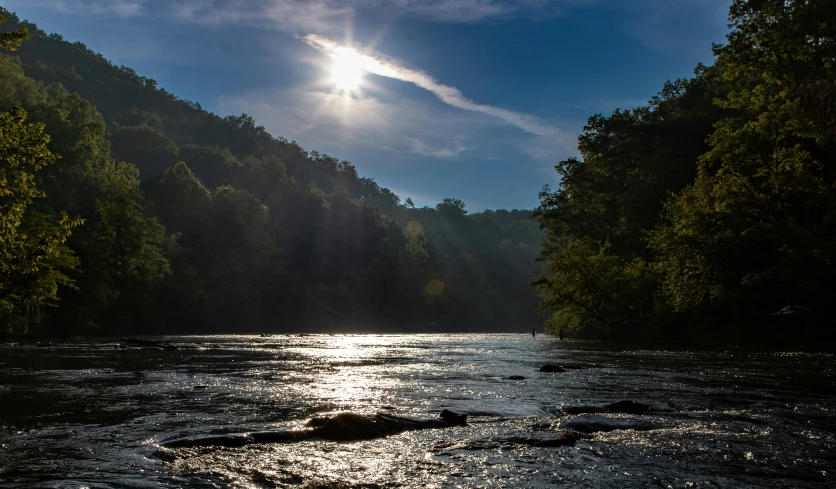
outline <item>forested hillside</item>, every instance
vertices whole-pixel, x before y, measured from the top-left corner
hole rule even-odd
[[[548,232],[541,256],[548,269],[539,283],[552,314],[549,324],[577,335],[631,338],[650,336],[756,341],[769,337],[781,342],[832,336],[830,314],[836,282],[836,9],[833,2],[796,0],[734,1],[730,11],[731,32],[725,45],[715,46],[716,64],[711,67],[697,66],[694,78],[670,83],[646,106],[591,118],[580,139],[581,160],[567,159],[556,166],[563,182],[557,190],[544,189],[536,214]],[[797,314],[773,315],[787,305],[798,305]]]
[[[71,43],[7,14],[0,54],[0,322],[5,333],[87,334],[324,331],[518,331],[541,323],[536,292],[530,287],[541,238],[539,227],[527,211],[489,211],[470,215],[461,201],[451,198],[432,208],[417,208],[360,174],[351,163],[299,147],[296,143],[269,134],[248,115],[220,117],[170,93],[126,67],[117,67],[81,43]]]

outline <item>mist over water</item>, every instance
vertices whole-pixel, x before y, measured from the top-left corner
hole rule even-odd
[[[181,348],[166,350],[120,342],[73,342],[40,349],[34,345],[0,345],[0,483],[4,487],[550,487],[833,487],[836,483],[836,358],[833,354],[633,349],[593,342],[571,342],[521,335],[361,335],[164,337]],[[467,426],[424,430],[361,442],[304,441],[297,443],[159,450],[161,441],[183,436],[301,428],[305,419],[347,411],[358,413],[384,412],[414,418],[435,418],[442,409],[471,414]],[[595,414],[641,428],[592,433],[572,447],[545,448],[505,443],[513,437],[553,437],[562,423],[585,418],[563,414],[562,406],[603,403],[627,399],[647,403],[660,411],[641,415]],[[564,372],[540,373],[537,368],[546,363],[581,366]]]

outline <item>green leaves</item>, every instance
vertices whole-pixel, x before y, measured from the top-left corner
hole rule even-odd
[[[545,306],[557,312],[556,324],[595,334],[612,330],[615,323],[635,318],[649,331],[667,321],[668,333],[677,334],[690,319],[733,326],[724,333],[745,328],[782,304],[799,303],[823,310],[836,283],[835,204],[836,196],[836,72],[836,32],[834,2],[798,0],[735,0],[729,11],[732,29],[726,45],[714,47],[718,57],[714,68],[698,67],[695,79],[670,83],[645,107],[591,118],[578,143],[584,160],[565,160],[556,167],[562,178],[560,190],[543,192],[538,215],[549,234],[541,259],[549,263],[548,274],[540,282]]]
[[[23,40],[30,38],[29,37],[28,30],[25,25],[23,28],[7,32],[0,32],[0,49],[14,51],[19,47]],[[12,19],[8,11],[2,7],[0,7],[0,25]]]
[[[625,111],[617,110],[610,117],[592,116],[578,142],[583,160],[571,158],[561,162],[555,167],[561,178],[560,188],[553,192],[547,188],[540,194],[541,204],[535,213],[548,233],[539,259],[547,263],[547,272],[538,283],[543,296],[543,307],[556,313],[559,323],[577,335],[596,336],[621,336],[634,333],[642,326],[647,332],[662,308],[657,301],[661,285],[653,262],[654,253],[647,245],[647,234],[659,224],[664,202],[672,192],[678,192],[692,182],[696,173],[695,160],[708,148],[704,141],[721,112],[711,102],[720,89],[716,73],[698,66],[696,79],[668,82],[647,106]]]
[[[817,303],[833,284],[832,214],[831,203],[834,196],[834,172],[830,164],[836,156],[832,120],[820,114],[836,112],[830,86],[836,77],[836,67],[829,57],[836,46],[833,28],[824,22],[810,22],[827,2],[784,1],[736,2],[732,7],[733,26],[728,45],[719,48],[717,65],[734,89],[725,97],[717,100],[718,105],[734,110],[733,114],[719,121],[710,139],[711,148],[699,160],[700,171],[694,184],[671,202],[666,212],[667,224],[656,232],[651,240],[660,257],[660,269],[664,274],[667,293],[677,309],[697,309],[713,303],[735,300],[755,314],[783,302]]]
[[[32,211],[32,202],[46,195],[36,186],[36,172],[59,159],[48,148],[49,137],[44,134],[43,124],[26,124],[26,112],[18,108],[0,115],[0,322],[5,329],[27,332],[37,324],[43,306],[53,303],[58,298],[58,285],[72,286],[73,282],[64,272],[76,268],[78,261],[65,243],[73,228],[81,224],[83,220],[70,218],[65,214],[51,215]]]

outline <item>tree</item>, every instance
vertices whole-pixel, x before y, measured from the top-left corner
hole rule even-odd
[[[0,49],[15,51],[21,45],[22,41],[29,38],[28,28],[25,25],[23,28],[7,32],[0,32]],[[0,6],[0,25],[1,25],[11,20],[11,16],[7,10]]]
[[[465,210],[466,206],[464,202],[459,199],[453,198],[445,198],[441,203],[437,205],[437,210],[440,212],[448,213],[456,215],[466,215],[467,211]]]
[[[44,133],[44,124],[26,124],[26,112],[18,108],[0,115],[0,317],[7,330],[13,328],[20,332],[27,332],[32,327],[36,327],[42,313],[41,308],[58,300],[58,285],[72,286],[73,282],[64,272],[76,268],[78,261],[65,244],[73,228],[83,221],[69,218],[66,213],[52,214],[34,212],[30,206],[34,200],[46,196],[36,185],[34,173],[59,159],[48,148],[49,137]]]
[[[732,29],[726,46],[716,46],[717,68],[733,89],[717,103],[731,114],[720,121],[710,139],[711,149],[700,158],[696,181],[670,202],[665,212],[666,224],[653,234],[650,242],[660,257],[659,266],[664,276],[664,289],[675,309],[682,311],[698,311],[718,308],[733,312],[741,319],[757,317],[788,303],[802,303],[814,308],[829,307],[830,292],[836,284],[836,168],[832,165],[836,156],[836,77],[836,27],[832,2],[768,0],[747,2],[736,0],[729,11]]]
[[[177,146],[174,141],[163,134],[160,130],[145,126],[137,126],[133,127],[118,127],[111,130],[113,152],[121,160],[129,161],[138,167],[143,182],[151,182],[160,177],[166,169],[176,163],[180,158]]]
[[[704,141],[721,112],[713,105],[712,98],[722,90],[716,72],[698,65],[693,79],[670,82],[645,106],[629,110],[617,110],[608,117],[597,115],[590,118],[579,140],[579,149],[583,159],[569,158],[555,166],[561,180],[560,187],[554,191],[547,187],[540,193],[540,205],[535,213],[546,233],[539,260],[546,263],[545,272],[535,284],[542,290],[544,308],[560,315],[559,324],[574,329],[576,335],[635,335],[640,333],[653,334],[659,314],[667,307],[656,297],[660,283],[654,272],[654,251],[647,246],[646,237],[659,223],[663,204],[671,192],[677,192],[693,182],[697,158],[709,148]]]

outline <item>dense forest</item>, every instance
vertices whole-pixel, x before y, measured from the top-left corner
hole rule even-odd
[[[450,197],[434,207],[417,208],[363,176],[351,163],[299,147],[295,142],[271,136],[248,115],[222,117],[204,110],[198,103],[182,100],[127,67],[115,65],[82,44],[66,42],[59,34],[48,34],[2,10],[4,20],[0,42],[0,329],[4,334],[81,334],[327,331],[520,331],[542,323],[537,292],[530,286],[543,233],[529,211],[487,211],[470,215],[461,201]]]
[[[548,326],[582,336],[700,338],[749,341],[770,336],[779,341],[833,337],[829,311],[836,284],[836,18],[835,2],[818,0],[735,0],[729,10],[730,30],[726,44],[714,46],[716,61],[712,67],[698,66],[692,79],[670,82],[645,106],[592,117],[578,140],[582,159],[569,158],[556,165],[562,182],[557,190],[544,188],[536,214],[547,233],[540,258],[547,270],[537,283],[552,314]],[[796,306],[794,315],[774,315],[785,306]]]

